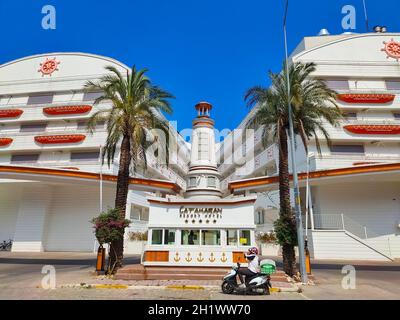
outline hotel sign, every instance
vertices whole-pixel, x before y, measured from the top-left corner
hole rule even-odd
[[[180,214],[185,213],[190,213],[188,214],[197,213],[222,213],[222,208],[193,208],[181,206],[179,210],[179,212]]]
[[[211,208],[203,207],[198,208],[188,207],[181,206],[179,209],[180,218],[185,219],[185,223],[190,223],[188,222],[197,223],[216,223],[217,219],[221,219],[222,217],[222,208],[212,207]]]

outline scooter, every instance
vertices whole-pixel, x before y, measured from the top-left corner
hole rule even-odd
[[[258,293],[266,295],[270,295],[270,288],[272,287],[270,281],[270,274],[264,274],[258,273],[251,277],[250,278],[246,277],[245,282],[245,287],[240,287],[237,281],[237,277],[238,271],[240,267],[240,263],[238,261],[237,265],[232,266],[232,270],[228,274],[224,276],[222,285],[221,286],[222,292],[226,294],[232,294],[235,292],[245,294],[254,293]]]

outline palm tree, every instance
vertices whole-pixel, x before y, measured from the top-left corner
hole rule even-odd
[[[282,246],[284,271],[291,276],[295,275],[296,263],[294,247],[297,245],[296,222],[290,202],[290,181],[288,161],[288,130],[289,126],[288,117],[288,94],[286,76],[286,67],[284,63],[283,72],[276,74],[270,72],[271,88],[257,86],[248,90],[245,95],[245,99],[249,107],[254,107],[253,111],[246,124],[246,128],[254,128],[263,127],[262,141],[265,146],[273,142],[279,144],[279,191],[280,207],[279,218],[275,224],[275,229],[279,242]],[[311,77],[316,68],[314,63],[304,63],[297,62],[290,65],[289,71],[290,83],[290,101],[293,112],[293,123],[295,135],[300,137],[308,154],[308,142],[310,138],[314,138],[318,152],[320,153],[320,142],[318,133],[322,133],[322,135],[330,146],[329,135],[325,126],[326,122],[334,126],[338,125],[341,113],[336,103],[336,92],[328,88],[324,81]]]
[[[115,200],[115,208],[119,210],[121,218],[125,217],[126,206],[131,168],[135,171],[138,164],[143,164],[147,167],[146,151],[158,138],[154,133],[154,129],[162,130],[164,137],[168,143],[168,124],[160,112],[173,113],[168,98],[174,98],[171,94],[152,84],[146,75],[147,69],[137,70],[133,65],[132,72],[127,71],[124,77],[114,66],[106,66],[108,73],[96,81],[87,81],[84,87],[88,91],[100,92],[103,94],[95,100],[94,105],[104,101],[111,102],[112,107],[106,110],[99,110],[90,117],[88,124],[88,130],[93,133],[99,120],[105,120],[107,131],[107,139],[101,156],[103,163],[106,156],[108,167],[114,160],[116,150],[120,147],[119,167]],[[123,239],[111,242],[109,258],[112,270],[116,271],[122,265],[123,253]],[[162,148],[168,161],[167,143],[158,147]]]

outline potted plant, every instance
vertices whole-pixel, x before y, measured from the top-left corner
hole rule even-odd
[[[114,257],[118,254],[112,244],[124,237],[124,229],[129,226],[131,221],[122,217],[118,208],[113,209],[109,208],[107,211],[103,212],[98,216],[92,219],[91,221],[93,224],[95,236],[101,247],[105,244],[109,244],[108,262],[106,274],[113,274],[115,265],[110,265],[110,261],[115,259],[111,259],[112,254]]]

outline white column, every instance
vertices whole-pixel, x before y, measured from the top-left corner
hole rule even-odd
[[[46,226],[46,219],[48,215],[52,198],[52,189],[50,186],[35,184],[30,184],[23,188],[21,195],[21,200],[19,205],[18,214],[14,238],[12,247],[12,251],[17,252],[39,252],[44,251],[45,230]]]

